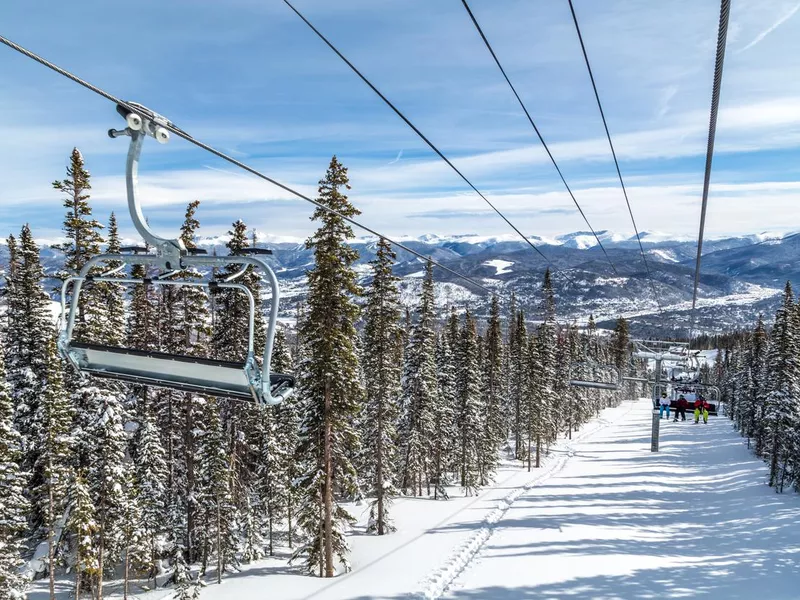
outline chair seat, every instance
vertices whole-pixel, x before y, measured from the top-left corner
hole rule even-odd
[[[619,385],[614,383],[602,382],[598,382],[578,380],[570,380],[569,383],[572,386],[578,387],[598,389],[609,390],[619,390]]]
[[[81,370],[96,376],[117,379],[150,386],[174,389],[181,391],[248,400],[259,400],[259,390],[254,389],[245,371],[245,363],[155,352],[78,342],[71,342],[68,351],[79,365]],[[294,376],[275,373],[270,375],[270,386],[273,393],[294,385]]]

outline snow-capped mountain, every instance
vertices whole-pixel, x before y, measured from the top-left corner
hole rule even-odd
[[[633,331],[640,335],[657,332],[687,334],[696,247],[694,240],[672,237],[660,232],[642,232],[642,240],[662,313],[654,299],[635,236],[605,231],[596,232],[617,270],[611,268],[591,232],[580,231],[551,238],[529,238],[548,258],[553,271],[560,319],[582,322],[592,313],[601,324],[609,324],[620,313],[631,319]],[[782,235],[763,233],[706,240],[701,281],[698,328],[709,332],[750,325],[759,312],[771,317],[786,280],[800,282],[800,233]],[[408,247],[466,275],[499,294],[503,303],[509,303],[512,292],[533,321],[539,316],[539,289],[547,263],[523,241],[513,235],[485,236],[470,234],[449,236],[429,235],[401,239]],[[305,273],[313,264],[313,255],[299,238],[261,239],[258,244],[273,249],[272,263],[283,285],[284,309],[289,313],[306,292]],[[435,270],[439,307],[444,311],[451,305],[466,305],[481,314],[486,310],[487,294],[444,271]],[[403,300],[414,304],[422,277],[423,261],[400,249],[396,271],[402,279]],[[361,254],[355,268],[367,284],[377,239],[359,238],[353,244]],[[61,267],[62,254],[46,244],[42,249],[42,259],[48,274]],[[225,237],[200,238],[199,246],[225,254]],[[0,245],[0,270],[6,262],[6,248]]]

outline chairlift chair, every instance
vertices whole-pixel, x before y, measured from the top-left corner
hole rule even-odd
[[[127,247],[118,254],[105,254],[92,257],[77,275],[63,281],[61,299],[61,322],[57,345],[61,354],[79,372],[117,380],[244,400],[252,400],[260,404],[276,405],[291,395],[295,387],[294,376],[270,372],[273,343],[277,325],[280,292],[276,275],[262,256],[271,252],[265,249],[249,248],[239,254],[219,257],[207,255],[205,249],[187,249],[180,239],[167,239],[158,236],[151,231],[143,215],[137,192],[138,165],[144,139],[148,136],[163,144],[169,142],[169,128],[178,129],[163,117],[138,104],[127,103],[134,111],[120,105],[116,109],[126,122],[126,128],[108,131],[110,138],[130,136],[126,167],[126,180],[128,207],[134,226],[145,242],[155,250],[152,254],[139,247]],[[206,288],[211,294],[220,288],[243,293],[249,302],[248,343],[245,360],[218,360],[75,341],[73,335],[81,290],[85,282],[105,282],[162,286],[189,286]],[[257,363],[254,346],[255,318],[260,302],[246,285],[238,282],[250,267],[260,269],[266,277],[271,294],[270,309],[261,366]],[[237,264],[240,269],[222,281],[190,281],[171,278],[180,272],[194,268],[219,268]],[[158,269],[161,274],[148,278],[119,277],[127,265],[141,265]],[[117,265],[96,276],[92,271],[105,263]],[[66,299],[70,284],[74,291],[68,308]]]
[[[570,378],[569,385],[576,387],[617,391],[621,389],[621,378],[619,369],[613,365],[608,365],[591,362],[574,363],[570,369],[570,373],[574,368],[591,367],[599,370],[603,370],[611,373],[611,382],[593,379]]]

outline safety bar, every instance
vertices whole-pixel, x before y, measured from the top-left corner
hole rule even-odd
[[[621,389],[621,384],[622,380],[620,371],[615,365],[605,365],[589,361],[583,361],[585,362],[575,363],[571,366],[587,366],[592,368],[610,371],[616,374],[616,377],[612,377],[612,382],[593,381],[576,379],[570,379],[569,384],[576,387],[591,388],[609,390],[617,390]]]
[[[227,288],[247,290],[251,308],[246,369],[250,377],[258,380],[260,384],[262,401],[269,405],[279,404],[291,394],[291,390],[273,397],[270,387],[271,360],[279,307],[280,293],[277,278],[274,272],[266,262],[253,256],[231,256],[221,257],[197,255],[180,257],[181,267],[186,268],[193,266],[222,267],[232,264],[251,266],[261,269],[266,275],[271,289],[270,313],[268,319],[266,341],[263,355],[260,375],[256,377],[257,366],[254,359],[254,329],[255,299],[249,289],[242,284],[227,282],[193,282],[180,280],[103,278],[99,276],[90,276],[88,272],[99,263],[109,261],[121,261],[131,264],[152,265],[156,257],[151,255],[129,255],[107,254],[93,257],[84,265],[78,276],[69,278],[62,284],[62,315],[65,325],[59,337],[59,349],[67,356],[67,347],[72,337],[80,292],[83,284],[86,280],[141,284],[189,286],[211,288],[215,286]],[[75,282],[68,315],[66,311],[66,290],[69,282]]]

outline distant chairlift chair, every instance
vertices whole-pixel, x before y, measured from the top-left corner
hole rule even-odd
[[[576,368],[590,367],[596,370],[611,372],[611,382],[593,379],[570,378],[569,385],[576,387],[617,391],[621,389],[622,380],[619,369],[615,366],[590,362],[580,362],[572,365],[570,371]]]
[[[253,401],[268,405],[278,404],[294,392],[295,377],[271,372],[270,367],[274,336],[276,331],[280,294],[277,279],[272,269],[259,255],[272,253],[266,249],[250,248],[238,255],[218,257],[206,255],[204,250],[186,248],[180,239],[163,239],[151,231],[143,215],[137,193],[138,164],[144,139],[149,135],[162,144],[169,140],[169,127],[176,127],[163,117],[138,104],[128,103],[135,112],[118,105],[117,110],[126,121],[126,129],[108,131],[111,138],[127,136],[131,137],[126,166],[127,199],[132,221],[145,242],[155,249],[155,254],[146,253],[145,248],[126,248],[123,253],[98,255],[90,259],[77,276],[66,279],[62,285],[61,308],[62,314],[58,345],[61,355],[79,371],[101,377],[178,390]],[[247,352],[245,361],[226,361],[86,343],[73,340],[73,332],[78,311],[79,297],[84,282],[105,282],[162,286],[190,286],[206,288],[212,293],[217,289],[235,290],[244,294],[249,302],[249,328]],[[261,366],[256,361],[254,350],[255,316],[261,302],[246,285],[237,282],[247,271],[249,267],[258,268],[264,273],[271,289],[270,310]],[[181,271],[196,267],[211,269],[229,265],[240,265],[241,269],[222,281],[192,281],[168,279]],[[142,279],[119,277],[127,265],[141,265],[154,267],[162,271],[158,276]],[[89,273],[99,265],[108,263],[121,264],[99,275]],[[73,283],[74,287],[69,310],[66,301],[68,288]]]

